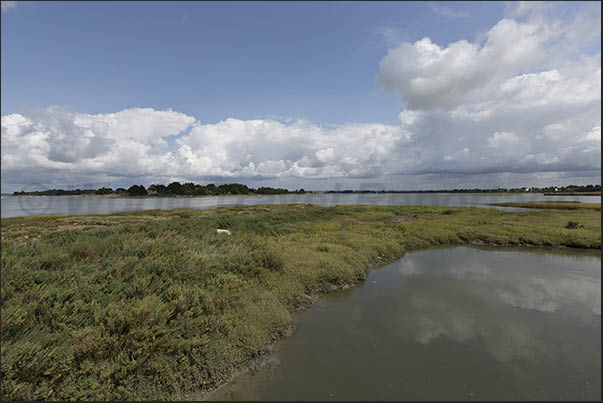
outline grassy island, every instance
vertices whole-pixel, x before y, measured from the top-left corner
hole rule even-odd
[[[526,208],[544,209],[563,210],[590,210],[601,211],[601,203],[582,203],[578,201],[569,202],[565,201],[535,201],[530,202],[512,202],[492,203],[493,206]]]
[[[369,270],[398,259],[407,251],[439,245],[483,244],[564,247],[601,249],[601,214],[599,209],[501,211],[496,209],[416,206],[352,206],[276,205],[206,210],[144,211],[105,215],[9,218],[2,220],[2,250],[1,393],[3,400],[70,399],[161,400],[187,398],[191,392],[209,390],[229,379],[231,375],[287,333],[294,313],[310,304],[316,294],[350,286],[365,279]],[[228,229],[232,235],[217,233],[216,229]],[[568,222],[580,223],[568,228]]]

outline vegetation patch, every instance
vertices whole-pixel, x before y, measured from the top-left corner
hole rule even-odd
[[[406,251],[438,245],[483,244],[570,247],[601,249],[601,209],[503,211],[494,209],[415,206],[349,206],[277,205],[205,210],[140,211],[103,216],[36,217],[3,219],[1,270],[1,393],[3,400],[167,400],[188,398],[190,392],[207,391],[223,383],[238,369],[267,350],[271,343],[287,334],[293,313],[311,303],[314,295],[363,281],[371,268],[399,259]],[[216,233],[216,228],[230,230],[231,236]],[[575,228],[565,228],[569,221],[581,224]]]
[[[494,206],[527,208],[542,209],[574,210],[590,210],[601,211],[601,203],[582,203],[578,201],[548,201],[546,202],[511,202],[495,203],[489,204]]]
[[[395,224],[406,222],[410,222],[415,221],[419,218],[416,214],[412,214],[410,215],[397,216],[390,220],[389,221],[390,223]]]

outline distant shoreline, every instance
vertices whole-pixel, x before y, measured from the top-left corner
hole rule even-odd
[[[155,195],[133,196],[126,194],[112,194],[100,195],[94,194],[72,195],[20,195],[4,194],[1,196],[22,197],[88,197],[111,198],[129,198],[136,199],[169,198],[194,198],[217,197],[229,197],[252,196],[288,196],[309,194],[313,194],[309,192],[303,193],[295,193],[272,194],[230,194],[208,195]]]
[[[5,194],[1,194],[1,196],[21,197],[66,197],[91,197],[114,198],[135,198],[139,199],[146,198],[190,198],[213,197],[230,197],[253,196],[294,196],[313,194],[347,194],[351,195],[372,194],[472,194],[495,195],[509,196],[518,195],[533,195],[556,196],[601,196],[601,192],[578,192],[556,193],[528,192],[464,192],[442,191],[360,191],[353,192],[332,191],[307,191],[304,193],[296,193],[258,194],[230,194],[208,195],[155,195],[133,196],[126,194],[107,194],[101,195],[94,194],[72,195],[52,195],[30,194],[23,195]]]

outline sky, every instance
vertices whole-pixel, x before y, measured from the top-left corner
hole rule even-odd
[[[601,183],[601,2],[188,2],[2,2],[1,27],[1,192],[55,188],[145,185],[171,182],[228,183],[322,190],[337,188],[416,190],[452,188],[538,186]]]

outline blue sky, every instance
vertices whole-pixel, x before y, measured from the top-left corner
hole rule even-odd
[[[366,122],[397,123],[400,106],[396,95],[386,93],[375,83],[379,62],[391,44],[382,34],[383,29],[397,30],[398,37],[413,41],[428,35],[436,42],[443,44],[476,34],[487,29],[499,19],[504,5],[450,3],[445,6],[460,12],[471,12],[471,18],[451,18],[437,14],[426,3],[366,2],[261,2],[257,3],[171,2],[42,2],[23,5],[2,16],[2,114],[23,112],[29,107],[38,108],[62,104],[77,112],[108,113],[134,106],[161,109],[169,108],[193,115],[203,122],[215,122],[233,116],[243,119],[254,119],[272,116],[302,118],[325,123]]]
[[[600,3],[531,4],[492,2],[16,2],[2,2],[2,41],[1,104],[3,144],[11,151],[3,152],[2,190],[18,188],[30,183],[50,184],[160,182],[170,180],[223,181],[328,188],[338,183],[380,182],[391,188],[427,188],[466,185],[511,185],[600,181],[600,138]],[[573,98],[544,111],[536,101],[562,92],[565,87],[584,90],[572,96],[585,100],[572,114]],[[526,108],[534,107],[534,120],[518,126],[526,115],[510,109],[515,102],[527,100]],[[74,143],[77,156],[60,148]],[[509,152],[521,145],[526,152],[520,155]],[[573,157],[563,151],[578,144]],[[40,151],[37,158],[24,155],[32,150]],[[598,91],[585,83],[595,80]],[[141,128],[148,134],[130,133]],[[512,97],[505,88],[514,88]]]

